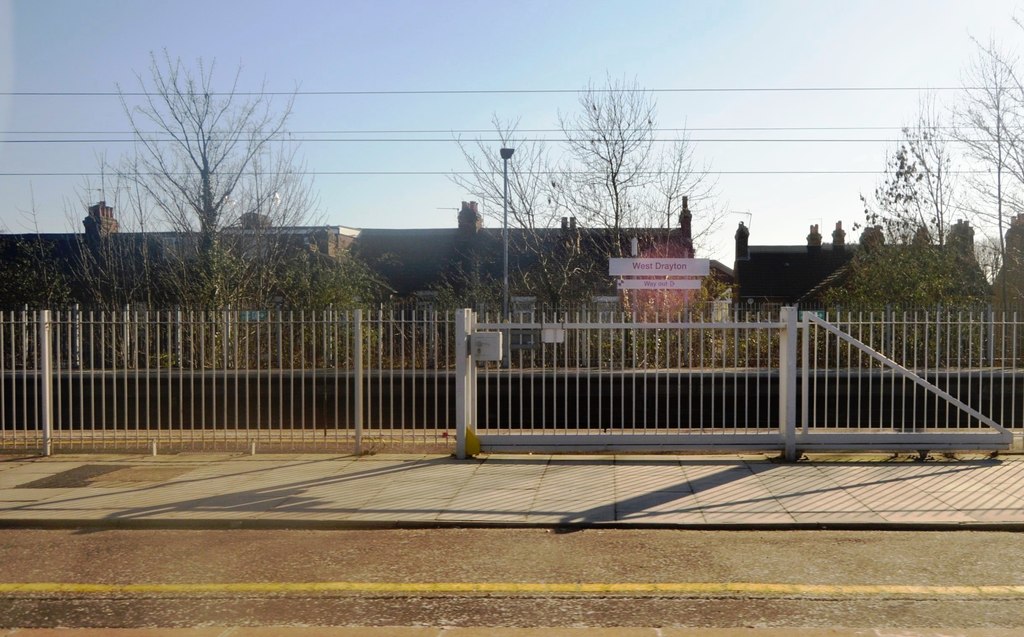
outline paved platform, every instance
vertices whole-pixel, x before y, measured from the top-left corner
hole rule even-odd
[[[833,628],[818,629],[794,628],[689,628],[620,627],[608,628],[579,627],[509,628],[481,627],[314,627],[267,626],[263,627],[240,627],[113,629],[13,629],[9,631],[0,628],[0,637],[285,637],[880,637],[1017,637],[1020,633],[1015,629],[984,629],[951,631],[943,629],[886,630]]]
[[[629,456],[495,455],[460,461],[447,456],[407,455],[348,456],[187,454],[158,456],[88,455],[43,458],[0,457],[0,526],[221,528],[226,527],[328,528],[454,526],[577,526],[727,528],[975,528],[1024,529],[1024,459],[1018,456],[941,458],[922,462],[876,456],[818,457],[796,463],[779,463],[765,456]]]

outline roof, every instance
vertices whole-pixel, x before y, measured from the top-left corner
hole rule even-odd
[[[500,278],[503,274],[502,230],[484,228],[474,232],[451,228],[434,229],[362,229],[353,245],[353,251],[360,257],[399,295],[407,296],[416,292],[430,290],[449,279],[461,270],[473,269],[485,276]],[[528,267],[535,260],[516,247],[523,245],[525,232],[520,229],[509,229],[509,270]]]
[[[503,276],[503,240],[501,228],[482,228],[476,231],[454,228],[436,229],[362,229],[353,245],[353,251],[377,273],[397,295],[404,296],[433,289],[445,282],[452,283],[458,275],[473,272],[484,278],[499,279]],[[509,273],[528,270],[539,264],[541,254],[551,254],[559,251],[568,231],[579,235],[583,253],[593,256],[595,269],[607,271],[605,259],[611,253],[614,240],[608,228],[574,228],[568,230],[557,228],[531,229],[509,228]],[[623,249],[628,250],[628,237],[638,236],[648,243],[659,242],[664,243],[665,231],[657,229],[623,229],[618,232],[626,243]],[[714,260],[711,268],[722,278],[732,281],[733,270]],[[673,246],[678,249],[679,229],[672,229]],[[608,277],[608,290],[614,290],[614,279]],[[669,256],[683,256],[671,252]]]
[[[738,285],[738,294],[741,299],[749,298],[796,302],[846,264],[854,255],[858,246],[847,244],[838,249],[832,244],[825,244],[815,249],[805,246],[749,246],[749,258],[736,261],[735,274]]]

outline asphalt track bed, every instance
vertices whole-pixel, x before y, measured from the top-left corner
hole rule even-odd
[[[989,628],[1012,628],[1022,626],[1021,600],[906,600],[707,598],[700,599],[608,597],[586,599],[558,597],[366,597],[274,598],[237,598],[169,599],[165,598],[95,599],[67,598],[31,599],[0,598],[0,615],[3,626],[38,627],[186,627],[210,625],[429,626],[507,626],[520,627],[571,626],[810,627],[895,628],[914,629],[925,627],[952,629]]]
[[[987,629],[1024,627],[1024,536],[1012,533],[951,532],[947,533],[638,531],[598,530],[562,534],[535,530],[445,530],[335,531],[0,531],[0,626],[43,627],[338,626],[384,626],[541,627],[545,626],[810,627]]]

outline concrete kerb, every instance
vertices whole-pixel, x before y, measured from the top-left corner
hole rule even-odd
[[[185,531],[256,530],[325,531],[469,529],[522,529],[545,530],[557,533],[571,533],[597,529],[610,530],[747,531],[831,531],[938,532],[968,531],[981,532],[1024,532],[1024,523],[960,522],[938,523],[913,523],[891,522],[867,523],[796,522],[790,523],[681,523],[659,522],[634,523],[628,522],[591,522],[569,523],[471,521],[430,521],[316,520],[275,520],[263,519],[241,520],[217,519],[109,519],[67,518],[52,519],[0,520],[0,529],[73,530],[154,530]]]

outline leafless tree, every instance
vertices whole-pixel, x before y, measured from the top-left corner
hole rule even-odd
[[[77,245],[70,263],[69,275],[75,282],[75,296],[77,301],[88,307],[118,310],[128,306],[156,307],[173,303],[168,294],[166,270],[168,263],[161,254],[160,244],[152,234],[147,211],[140,206],[140,191],[137,180],[120,178],[115,174],[109,178],[105,177],[101,188],[95,189],[87,182],[78,201],[67,203],[67,214],[70,226],[82,227],[84,212],[94,205],[91,198],[94,192],[100,192],[102,201],[96,206],[109,205],[117,216],[116,232],[105,233],[94,230],[77,235]]]
[[[690,204],[702,207],[694,240],[702,239],[724,216],[713,208],[714,182],[694,158],[693,146],[684,134],[668,141],[658,138],[656,101],[635,82],[620,82],[609,79],[604,87],[590,86],[580,93],[578,110],[559,116],[560,138],[542,141],[519,133],[516,122],[493,121],[501,143],[516,149],[509,168],[509,223],[526,244],[520,247],[536,255],[538,266],[521,274],[524,288],[553,303],[587,299],[595,285],[608,285],[602,257],[622,255],[629,230],[660,228],[681,211],[683,196],[688,196]],[[501,215],[503,194],[502,163],[495,148],[483,141],[459,142],[471,175],[452,179],[485,204],[485,209]],[[563,219],[572,220],[569,228],[562,229]],[[491,218],[501,224],[501,218],[492,213]]]
[[[1021,210],[1020,192],[1024,184],[1024,89],[1016,70],[1016,58],[1002,50],[993,40],[986,43],[977,41],[977,55],[965,72],[963,102],[955,109],[957,138],[967,149],[969,157],[981,171],[970,180],[977,197],[972,207],[977,218],[987,225],[988,234],[995,234],[999,249],[999,262],[1006,263],[1005,231],[1008,210]],[[1005,285],[997,293],[1005,305],[1007,293]]]
[[[276,270],[289,251],[289,238],[278,229],[309,222],[317,203],[296,156],[297,146],[289,141],[286,126],[292,107],[292,99],[279,107],[263,88],[254,92],[240,91],[240,68],[223,87],[215,80],[215,65],[198,60],[194,71],[164,52],[163,57],[152,56],[149,77],[139,76],[137,93],[122,92],[122,103],[137,141],[135,152],[126,157],[118,173],[131,181],[132,204],[146,216],[155,211],[150,226],[160,223],[170,231],[166,244],[166,257],[174,260],[173,284],[183,302],[194,305],[221,306],[233,303],[260,301],[270,293]]]
[[[939,245],[945,245],[950,226],[959,206],[959,185],[954,169],[954,158],[945,123],[933,98],[925,96],[920,103],[917,120],[911,125],[903,128],[903,134],[912,158],[916,165],[919,177],[917,217],[917,224],[928,231],[933,242]]]
[[[715,186],[706,169],[695,161],[692,144],[684,133],[671,140],[658,139],[656,99],[634,81],[619,81],[609,78],[602,88],[591,85],[580,94],[579,107],[573,114],[560,116],[560,123],[567,150],[553,184],[563,207],[573,211],[585,226],[610,228],[618,246],[623,245],[621,234],[624,229],[661,227],[661,220],[671,216],[674,206],[680,206],[684,194],[695,206],[710,201]],[[722,215],[713,213],[699,220],[705,231],[720,220]]]
[[[509,172],[509,226],[512,230],[510,242],[517,252],[529,255],[536,260],[536,266],[528,270],[512,273],[518,288],[540,297],[544,303],[557,304],[573,301],[578,296],[587,292],[586,281],[594,276],[592,259],[583,254],[578,227],[574,232],[562,231],[562,216],[571,216],[560,204],[556,194],[553,163],[550,158],[550,145],[518,132],[518,121],[503,121],[495,116],[493,124],[502,146],[515,149]],[[454,176],[452,180],[484,204],[484,209],[491,221],[500,227],[504,221],[503,199],[504,195],[503,161],[490,143],[480,140],[458,141],[471,173],[470,177]]]
[[[959,185],[954,169],[954,159],[947,129],[932,98],[928,96],[921,101],[916,122],[901,129],[903,138],[895,152],[887,161],[887,173],[875,190],[873,202],[863,197],[868,225],[882,225],[889,242],[906,244],[917,241],[928,244],[945,245],[953,218],[961,207]]]

